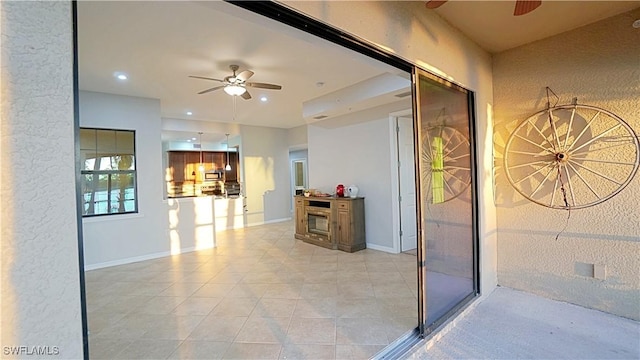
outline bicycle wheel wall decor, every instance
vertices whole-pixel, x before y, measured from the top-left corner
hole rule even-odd
[[[626,187],[637,172],[640,161],[640,149],[638,137],[626,122],[611,112],[594,106],[572,104],[550,107],[534,114],[518,125],[508,139],[505,147],[504,168],[508,180],[515,190],[527,199],[537,204],[556,209],[580,209],[596,205],[613,197]]]

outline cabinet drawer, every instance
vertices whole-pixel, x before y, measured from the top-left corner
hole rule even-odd
[[[295,204],[297,205],[301,205],[303,204],[303,200],[301,199],[295,199]]]
[[[337,201],[338,209],[349,209],[350,205],[349,202],[345,201]]]

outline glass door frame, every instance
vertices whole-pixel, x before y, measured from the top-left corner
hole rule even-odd
[[[414,135],[419,136],[417,101],[419,94],[417,83],[418,75],[424,75],[447,86],[465,91],[468,97],[472,181],[473,249],[474,293],[463,300],[429,328],[426,327],[425,266],[426,243],[422,234],[423,224],[418,220],[418,254],[417,258],[418,278],[418,323],[414,330],[394,341],[380,353],[376,354],[376,358],[391,358],[399,356],[417,344],[427,335],[462,308],[479,293],[478,242],[478,231],[477,166],[475,134],[475,111],[474,94],[470,91],[419,68],[414,64],[371,43],[321,22],[276,2],[254,1],[234,1],[224,0],[237,6],[301,30],[390,65],[411,75],[413,87],[412,91],[413,105]],[[78,238],[80,279],[80,294],[84,358],[89,359],[88,338],[88,329],[84,267],[81,209],[81,203],[78,197],[77,208],[79,234]],[[77,12],[77,1],[72,3],[73,35],[74,106],[74,126],[76,133],[79,129],[78,84]],[[421,199],[419,176],[416,176],[416,188],[418,199]],[[419,219],[422,208],[421,204],[417,204]],[[419,144],[414,149],[419,150]],[[76,141],[76,148],[80,144]]]
[[[416,197],[418,246],[417,250],[418,272],[418,302],[419,332],[422,337],[427,336],[455,315],[480,294],[479,249],[478,202],[477,178],[478,174],[477,167],[476,135],[475,120],[475,94],[471,91],[420,68],[415,65],[412,72],[412,79],[413,93],[412,100],[414,128],[414,154]],[[467,100],[470,152],[471,189],[472,233],[472,274],[473,291],[430,325],[427,321],[427,268],[426,264],[427,246],[423,213],[424,195],[422,190],[421,161],[419,160],[422,153],[422,136],[420,100],[422,95],[420,91],[420,77],[424,77],[447,88],[459,91],[467,95]]]
[[[415,127],[419,126],[416,100],[420,94],[417,85],[417,75],[421,74],[445,86],[465,92],[468,98],[468,102],[471,161],[472,216],[473,248],[473,280],[474,292],[463,300],[432,325],[427,328],[426,323],[425,273],[425,257],[426,243],[422,234],[423,224],[417,220],[418,232],[418,249],[419,255],[417,259],[418,277],[418,323],[414,331],[394,341],[376,357],[383,358],[398,356],[412,347],[424,338],[466,306],[469,302],[480,294],[479,283],[479,247],[477,181],[477,156],[475,136],[475,97],[473,92],[459,85],[444,79],[421,68],[415,64],[363,39],[324,23],[283,4],[269,1],[254,1],[224,0],[229,3],[329,41],[390,65],[411,75],[412,83],[413,119]],[[419,177],[418,167],[416,164],[416,191],[420,190]],[[420,216],[421,204],[417,203],[418,212],[416,216]],[[420,202],[421,196],[417,191],[417,202]],[[418,137],[418,131],[414,129],[414,136]],[[414,147],[417,153],[417,143]],[[419,163],[417,156],[415,164]]]

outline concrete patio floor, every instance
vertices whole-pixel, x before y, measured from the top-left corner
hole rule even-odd
[[[412,359],[640,359],[640,322],[554,300],[507,288],[499,287],[483,301],[466,310],[464,315],[446,326],[444,330],[425,343],[420,344],[405,358]]]

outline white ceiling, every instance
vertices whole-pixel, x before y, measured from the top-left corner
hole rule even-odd
[[[282,85],[282,91],[248,88],[253,98],[249,100],[237,99],[236,123],[287,128],[303,125],[303,103],[388,72],[398,74],[403,73],[387,65],[231,5],[219,2],[82,2],[78,2],[79,79],[80,89],[85,90],[161,99],[161,117],[182,119],[233,122],[233,98],[220,90],[201,95],[196,93],[220,84],[212,81],[189,78],[189,74],[220,79],[232,74],[229,65],[238,64],[241,70],[249,69],[256,72],[250,81],[272,83]],[[129,81],[119,81],[113,75],[116,71],[129,74]],[[267,96],[268,102],[260,102],[260,96]],[[192,111],[194,115],[188,116],[186,111]]]
[[[162,118],[197,120],[288,128],[305,124],[302,105],[334,99],[338,103],[346,88],[387,73],[408,77],[406,73],[336,45],[226,3],[215,1],[199,2],[183,1],[177,2],[79,1],[78,5],[79,79],[80,89],[101,92],[160,99]],[[640,1],[618,2],[601,1],[565,2],[545,0],[541,7],[526,15],[518,17],[512,16],[514,1],[449,1],[435,11],[490,52],[500,51],[546,37],[640,6]],[[232,97],[220,90],[202,95],[196,93],[214,86],[217,82],[188,78],[189,75],[222,78],[230,74],[230,64],[239,64],[240,70],[249,69],[256,72],[250,81],[282,84],[282,91],[250,89],[253,99],[246,101],[238,97],[236,117],[234,121]],[[113,74],[117,72],[125,72],[130,78],[126,81],[118,81]],[[221,139],[228,130],[214,136],[205,133],[207,140]],[[171,139],[198,135],[178,132]],[[260,102],[260,96],[268,96],[268,102]]]

